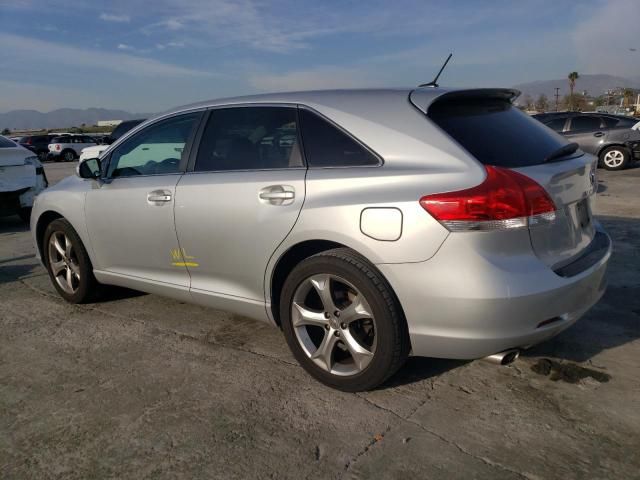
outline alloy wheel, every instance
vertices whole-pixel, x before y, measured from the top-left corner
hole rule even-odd
[[[73,294],[79,289],[81,277],[79,264],[76,253],[72,243],[68,236],[63,232],[57,231],[50,236],[48,253],[51,272],[57,284],[68,294]]]
[[[375,321],[372,310],[363,294],[349,282],[339,276],[328,274],[318,274],[307,278],[298,286],[294,294],[291,309],[291,318],[296,337],[305,354],[320,368],[335,375],[348,376],[360,373],[368,366],[374,356],[377,342]]]
[[[75,155],[71,152],[69,151],[65,153],[64,156],[65,161],[71,161],[75,160]]]
[[[620,167],[624,160],[624,153],[619,150],[609,150],[604,156],[603,160],[605,164],[609,167],[614,168]]]

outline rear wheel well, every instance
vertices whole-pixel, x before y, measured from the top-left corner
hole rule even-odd
[[[271,281],[271,311],[276,324],[281,328],[280,309],[280,299],[284,283],[289,274],[302,260],[322,252],[339,248],[349,248],[342,244],[335,242],[324,240],[311,240],[302,242],[293,246],[281,256],[273,270]],[[406,319],[403,308],[391,286],[382,273],[378,271],[380,275],[386,282],[396,302],[406,324]],[[365,260],[366,258],[354,250],[350,249]]]
[[[43,258],[43,248],[44,234],[48,225],[53,221],[59,218],[63,218],[63,216],[58,213],[54,211],[45,211],[39,218],[36,227],[36,239],[39,252],[41,258]]]
[[[273,271],[271,282],[271,308],[272,314],[278,326],[281,326],[280,320],[279,309],[280,297],[284,283],[289,274],[298,263],[307,258],[321,252],[337,248],[345,248],[344,245],[334,242],[323,240],[312,240],[299,243],[295,245],[285,252],[278,261]]]
[[[601,161],[600,155],[607,149],[613,147],[619,148],[629,153],[630,153],[629,148],[623,144],[613,143],[612,144],[608,144],[601,147],[597,154],[599,161]]]

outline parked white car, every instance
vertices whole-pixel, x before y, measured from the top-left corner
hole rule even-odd
[[[43,167],[38,158],[33,152],[0,135],[0,216],[18,214],[27,224],[30,218],[34,197],[48,186],[48,184]]]
[[[65,135],[53,138],[48,146],[49,154],[49,158],[55,161],[72,161],[80,157],[82,150],[87,147],[97,145],[95,140],[91,137],[84,135]]]

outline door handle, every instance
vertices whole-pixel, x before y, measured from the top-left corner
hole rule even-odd
[[[171,202],[172,196],[170,192],[163,190],[157,190],[151,192],[147,194],[147,198],[148,202],[153,203],[160,203]]]
[[[273,205],[287,205],[293,203],[295,196],[295,191],[292,186],[284,185],[271,185],[260,190],[259,195],[260,200],[262,200],[266,203]]]
[[[269,200],[273,200],[282,199],[282,200],[295,198],[295,196],[294,192],[284,191],[282,192],[264,192],[260,194],[260,198],[262,199]]]
[[[605,135],[603,132],[597,132],[592,135],[595,137],[601,137]]]

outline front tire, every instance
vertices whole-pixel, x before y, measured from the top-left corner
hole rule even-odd
[[[390,287],[380,273],[365,259],[349,249],[341,248],[320,253],[304,260],[294,268],[284,283],[280,305],[280,319],[287,342],[293,354],[305,370],[320,382],[337,389],[352,392],[372,389],[381,384],[398,370],[406,360],[410,347],[406,323],[397,300]]]
[[[42,249],[44,261],[48,272],[54,286],[60,295],[67,301],[74,304],[91,302],[97,296],[99,285],[93,274],[93,270],[91,262],[81,239],[68,221],[64,219],[56,219],[47,226],[44,236]]]
[[[603,167],[608,170],[622,170],[626,168],[630,161],[630,153],[625,147],[613,146],[604,149],[600,154],[600,161]]]

